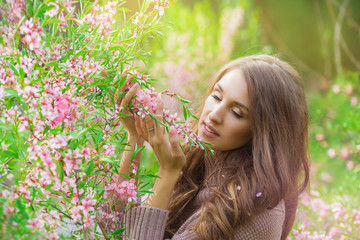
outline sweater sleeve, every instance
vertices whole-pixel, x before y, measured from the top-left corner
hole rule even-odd
[[[169,211],[167,210],[152,207],[144,206],[139,207],[131,208],[125,214],[123,218],[124,226],[125,230],[123,239],[130,240],[145,240],[149,239],[154,240],[163,240],[165,231],[166,224],[168,217]]]
[[[131,209],[124,215],[125,227],[125,235],[124,239],[129,240],[145,240],[149,239],[154,240],[163,240],[166,224],[168,217],[168,210],[166,210],[150,207],[143,206]],[[276,240],[280,239],[282,231],[282,227],[285,215],[285,208],[284,203],[282,200],[275,208],[267,211],[253,218],[248,222],[240,226],[235,229],[235,240]],[[191,240],[196,239],[196,235],[192,228],[197,222],[200,215],[200,210],[195,212],[192,216],[190,216],[174,235],[171,240]]]
[[[250,240],[256,240],[260,239],[265,240],[280,240],[282,232],[282,228],[285,216],[285,206],[284,201],[281,201],[276,207],[265,212],[253,218],[247,223],[238,227],[235,231],[235,240],[245,239]]]

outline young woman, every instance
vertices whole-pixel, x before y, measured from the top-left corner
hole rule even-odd
[[[308,114],[306,101],[299,75],[291,66],[275,57],[266,55],[257,55],[237,59],[224,66],[217,74],[199,110],[199,119],[194,128],[200,137],[206,142],[210,143],[215,156],[206,155],[201,149],[195,148],[191,150],[185,146],[183,151],[180,146],[175,129],[171,128],[169,134],[169,141],[160,123],[156,125],[150,117],[143,119],[133,116],[127,108],[129,116],[122,121],[129,133],[130,150],[148,140],[160,164],[158,176],[152,192],[145,205],[131,209],[124,215],[125,239],[168,239],[179,240],[200,239],[204,240],[217,239],[285,239],[289,233],[294,221],[299,193],[305,189],[309,180],[309,168],[307,154],[308,130]],[[120,171],[126,175],[129,171],[131,151],[123,155]],[[139,87],[136,83],[121,101],[121,106],[126,107]],[[160,98],[157,111],[163,110]]]

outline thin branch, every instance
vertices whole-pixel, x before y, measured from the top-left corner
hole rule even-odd
[[[65,216],[72,220],[74,219],[69,215],[65,213],[57,207],[54,205],[49,205],[51,206],[57,210]],[[75,222],[75,224],[81,225],[79,224]]]
[[[326,1],[328,9],[329,10],[330,16],[332,20],[333,24],[335,24],[336,20],[336,18],[333,7],[331,0],[328,0]]]
[[[319,32],[324,32],[325,30],[324,22],[323,21],[323,17],[321,12],[321,8],[319,2],[321,0],[318,0],[314,1],[314,6],[315,12],[317,15],[317,19],[318,19],[317,23]],[[321,51],[323,57],[324,63],[324,72],[325,76],[330,77],[331,75],[332,67],[331,62],[331,58],[329,52],[325,50],[326,51]],[[322,34],[320,38],[322,42],[323,49],[329,49],[329,39],[325,36],[327,35]]]
[[[13,157],[9,159],[3,164],[6,165],[15,158]]]
[[[334,33],[334,55],[335,65],[336,71],[338,75],[342,73],[341,56],[340,44],[341,40],[341,27],[345,17],[346,13],[346,8],[349,2],[349,0],[344,0],[340,6],[339,15],[338,13],[337,19],[335,24]]]
[[[347,12],[347,17],[350,22],[350,26],[352,27],[359,32],[360,32],[360,26],[353,18],[350,12]],[[340,7],[342,6],[337,2],[338,1],[332,0],[332,2],[335,6],[339,8]],[[328,0],[329,3],[330,0]]]
[[[359,71],[360,71],[360,63],[354,56],[348,47],[343,37],[341,37],[341,47],[342,47],[349,58]]]

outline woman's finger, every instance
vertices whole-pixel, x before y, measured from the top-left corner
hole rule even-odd
[[[183,151],[180,146],[177,131],[175,128],[175,127],[172,126],[169,131],[169,138],[171,153],[172,157],[177,160],[185,160],[185,157]]]
[[[130,80],[126,80],[126,82],[124,83],[122,87],[117,90],[115,95],[113,96],[116,98],[115,101],[118,105],[120,105],[122,100],[123,99],[127,89],[131,89],[129,88],[133,87],[134,84],[135,83]]]
[[[163,108],[164,104],[161,97],[161,93],[158,93],[156,101],[157,102],[156,111],[156,118],[161,121],[163,120]]]
[[[151,115],[146,115],[144,121],[146,129],[145,130],[149,133],[147,133],[149,137],[153,137],[154,135],[155,129],[159,126],[155,126],[159,124],[157,122],[156,125],[152,117],[149,116]],[[148,112],[153,115],[152,112],[152,108],[151,101],[150,97],[146,96],[145,97],[145,107],[146,107]]]
[[[124,107],[128,106],[132,98],[136,93],[139,89],[140,87],[136,82],[129,90],[126,94],[125,96],[121,101],[120,107],[124,108]]]
[[[135,115],[135,127],[138,134],[146,141],[148,141],[148,138],[147,134],[144,129],[141,123],[142,121],[141,117],[137,115]]]
[[[150,118],[146,115],[144,118],[140,116],[139,115],[140,121],[139,119],[141,128],[144,133],[144,135],[145,135],[148,142],[152,140],[151,139],[152,135],[150,134],[149,133],[154,130],[154,127],[150,126],[148,126],[147,121],[147,120],[145,119]]]

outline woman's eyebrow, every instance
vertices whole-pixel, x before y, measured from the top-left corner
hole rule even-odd
[[[241,103],[236,101],[233,102],[240,107],[244,108],[245,109],[249,112],[249,111],[248,107]],[[223,90],[220,84],[218,83],[217,82],[215,86],[219,88],[220,92],[223,92]]]

